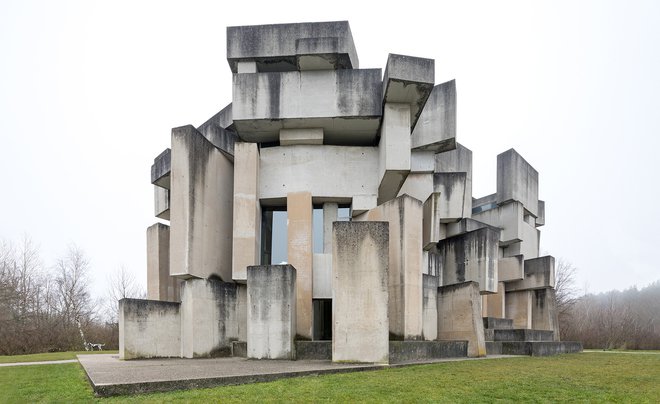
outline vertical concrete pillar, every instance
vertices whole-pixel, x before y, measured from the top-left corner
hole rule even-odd
[[[411,140],[410,132],[411,124],[411,115],[410,104],[386,102],[384,106],[379,145],[379,174],[378,205],[396,197],[410,172],[411,166],[410,150]]]
[[[437,323],[438,318],[437,303],[437,298],[439,282],[438,276],[423,274],[423,332],[422,330],[423,339],[428,341],[437,339],[437,334],[438,330]]]
[[[332,254],[332,226],[333,222],[337,221],[338,217],[338,203],[323,203],[323,240],[324,244],[323,253],[328,254]]]
[[[512,319],[514,328],[527,329],[532,328],[532,298],[533,290],[522,290],[524,291],[506,292],[505,297],[505,312],[506,318]]]
[[[468,340],[468,356],[477,357],[486,355],[485,339],[481,305],[481,297],[479,293],[479,286],[477,282],[470,281],[438,288],[438,340]]]
[[[234,177],[233,200],[232,279],[238,282],[245,282],[247,278],[247,267],[259,264],[261,249],[260,245],[261,239],[261,207],[258,199],[259,155],[257,143],[243,143],[237,142],[234,146]]]
[[[336,362],[346,361],[353,362],[389,363],[388,284],[388,274],[389,260],[387,251],[389,238],[388,222],[334,222],[333,227],[333,320],[332,359]]]
[[[297,192],[287,194],[288,234],[288,263],[296,268],[296,316],[297,336],[303,339],[312,339],[313,327],[313,309],[312,305],[313,287],[313,275],[312,271],[313,263],[313,223],[313,210],[311,192]]]
[[[558,314],[556,309],[555,290],[551,288],[546,288],[544,289],[538,289],[533,291],[534,294],[532,308],[532,328],[542,330],[550,330],[554,331],[554,341],[560,341]]]
[[[483,296],[483,298],[486,302],[486,309],[484,313],[484,317],[488,317],[505,318],[505,289],[504,282],[498,282],[498,292],[494,294],[488,294]]]
[[[295,359],[295,349],[294,340],[296,332],[296,290],[297,276],[296,269],[290,265],[265,265],[261,266],[248,266],[247,271],[247,325],[247,357],[257,359]]]
[[[147,298],[151,300],[170,301],[174,302],[180,300],[179,286],[180,280],[170,276],[169,262],[170,258],[170,227],[161,223],[157,223],[147,228]]]

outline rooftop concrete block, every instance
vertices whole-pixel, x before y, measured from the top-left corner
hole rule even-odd
[[[411,163],[410,146],[410,106],[406,104],[387,103],[384,107],[383,120],[379,145],[379,174],[378,203],[382,203],[395,198],[410,172]]]
[[[498,206],[497,201],[497,194],[495,193],[483,197],[477,198],[473,198],[472,205],[473,206],[472,213],[475,214],[488,210],[494,209]]]
[[[167,148],[160,154],[154,159],[154,163],[151,167],[151,183],[157,186],[168,189],[170,188],[171,159],[171,149]]]
[[[467,172],[470,180],[472,179],[472,151],[459,143],[456,143],[455,148],[435,154],[435,172],[439,173],[454,172]]]
[[[371,145],[377,137],[382,113],[382,105],[380,96],[381,86],[381,69],[365,69],[359,70],[315,71],[273,73],[233,74],[233,103],[232,112],[235,129],[242,140],[254,142],[278,142],[280,129],[322,128],[324,132],[324,144],[359,145]]]
[[[232,104],[230,103],[222,109],[197,128],[197,130],[210,140],[210,137],[207,132],[217,127],[228,130],[233,131],[233,127]]]
[[[410,105],[410,131],[414,128],[432,90],[433,89],[435,68],[433,59],[429,59],[395,54],[389,54],[383,79],[383,103],[404,103]]]
[[[519,154],[513,148],[497,156],[497,201],[499,205],[511,201],[516,201],[521,202],[526,210],[536,218],[538,215],[538,172]]]
[[[507,292],[510,291],[529,290],[533,289],[554,288],[555,284],[555,264],[554,257],[550,256],[538,257],[540,258],[529,259],[524,261],[524,279],[517,281],[505,283]]]
[[[359,63],[348,21],[337,21],[335,22],[323,22],[243,26],[227,27],[227,59],[233,74],[238,72],[237,64],[241,61],[255,61],[258,72],[279,71],[329,69],[358,69]]]
[[[455,149],[456,145],[456,113],[457,107],[455,79],[451,81],[434,86],[428,99],[426,102],[412,133],[411,146],[412,150],[427,150],[437,153],[449,151]]]

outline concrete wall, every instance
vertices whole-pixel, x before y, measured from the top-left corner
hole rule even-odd
[[[233,165],[220,151],[191,126],[172,129],[172,165],[170,203],[171,207],[170,256],[170,273],[183,279],[192,277],[207,278],[213,275],[229,281],[232,277],[232,243]]]
[[[391,337],[397,339],[421,339],[422,333],[422,302],[423,298],[422,283],[422,225],[423,207],[421,202],[411,197],[404,195],[380,205],[355,219],[361,221],[385,221],[389,223],[389,245],[388,249],[389,263],[389,278],[388,282],[389,298],[389,307],[388,311],[390,332]]]
[[[455,80],[434,86],[412,133],[411,142],[411,146],[413,150],[429,150],[437,152],[442,152],[452,150],[456,147],[456,89]]]
[[[505,312],[506,318],[512,319],[514,328],[528,329],[532,328],[532,299],[533,291],[529,290],[522,290],[524,291],[506,292],[505,297]]]
[[[513,149],[507,151],[497,156],[497,203],[502,204],[511,200],[521,202],[526,210],[535,217],[538,216],[538,172],[521,156]]]
[[[472,218],[476,220],[501,229],[500,238],[500,245],[504,246],[521,241],[525,238],[523,226],[525,224],[523,220],[524,214],[523,204],[515,201],[491,209],[472,214]]]
[[[181,351],[182,357],[191,358],[202,357],[229,356],[232,342],[240,340],[245,336],[246,318],[239,307],[247,300],[241,295],[246,290],[235,283],[223,282],[217,279],[190,279],[185,281],[182,288],[181,317],[182,328],[181,333]]]
[[[334,222],[333,227],[333,321],[332,360],[336,362],[359,362],[388,363],[389,355],[388,288],[388,272],[389,262],[387,250],[389,243],[388,226],[387,222]]]
[[[437,300],[439,281],[438,276],[423,274],[423,332],[422,330],[423,339],[428,341],[437,339],[438,333],[438,319]]]
[[[263,266],[249,266],[247,272],[247,288],[248,292],[247,303],[247,323],[248,327],[247,336],[247,357],[257,359],[295,359],[295,350],[294,341],[296,330],[296,269],[290,265],[265,265]]]
[[[497,293],[491,294],[487,294],[482,296],[482,303],[483,317],[505,318],[505,289],[504,282],[498,282],[498,289]]]
[[[485,356],[486,352],[483,322],[482,318],[481,297],[479,293],[479,285],[473,281],[459,284],[439,287],[437,308],[438,312],[438,340],[468,340],[468,356],[473,357]]]
[[[170,259],[170,227],[161,223],[157,223],[147,228],[147,298],[151,300],[172,301],[180,301],[180,285],[181,281],[171,276],[169,267]]]
[[[379,172],[378,203],[380,204],[396,197],[410,171],[411,162],[410,147],[410,123],[411,108],[409,104],[386,103],[383,112],[383,119],[380,132],[379,153]]]
[[[131,299],[120,299],[119,304],[119,353],[120,359],[129,359],[167,357],[180,357],[181,318],[180,313],[180,303],[149,300]]]
[[[257,143],[239,143],[234,145],[233,217],[232,258],[232,280],[239,282],[245,282],[247,278],[247,266],[260,264],[261,244],[261,207],[258,199],[259,185],[259,152]]]
[[[549,330],[554,331],[554,340],[559,342],[560,338],[558,315],[556,307],[556,301],[555,290],[551,288],[534,290],[533,302],[532,305],[532,328],[536,330]]]
[[[550,256],[546,256],[524,261],[524,279],[517,281],[508,282],[506,285],[507,292],[511,291],[552,288],[555,286],[555,266],[554,257]]]
[[[442,152],[435,155],[435,173],[466,173],[465,182],[465,205],[464,210],[468,213],[464,216],[469,218],[472,210],[472,151],[458,143],[455,143],[455,149]]]
[[[299,192],[287,194],[288,233],[288,263],[296,268],[296,318],[297,337],[303,339],[312,339],[313,333],[313,310],[312,306],[313,286],[313,209],[311,192]]]
[[[471,216],[471,192],[468,188],[467,177],[467,173],[435,173],[433,176],[433,190],[440,194],[441,202],[438,206],[440,209],[439,216],[442,223],[448,223],[457,221],[463,218]]]
[[[523,255],[517,255],[512,257],[503,257],[498,260],[498,277],[499,281],[508,282],[510,281],[521,280],[524,278],[524,259]]]

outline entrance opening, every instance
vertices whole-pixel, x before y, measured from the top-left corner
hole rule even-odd
[[[288,259],[287,236],[288,238],[288,217],[286,208],[264,208],[262,210],[261,244],[261,265],[274,265],[286,263]]]
[[[313,328],[313,340],[332,340],[332,299],[313,299],[313,317],[314,321]]]

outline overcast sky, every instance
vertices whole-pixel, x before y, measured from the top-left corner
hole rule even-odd
[[[489,1],[376,3],[369,7],[357,1],[252,2],[56,1],[0,0],[0,239],[17,240],[26,232],[40,245],[45,265],[49,265],[74,242],[91,258],[95,294],[104,293],[106,275],[124,264],[146,285],[146,227],[155,223],[150,168],[154,157],[169,145],[171,128],[187,124],[199,125],[231,101],[231,73],[226,60],[226,26],[349,19],[362,68],[383,68],[390,52],[436,59],[436,84],[456,78],[458,95],[458,141],[473,151],[473,195],[477,197],[495,192],[496,155],[512,147],[540,172],[540,198],[546,201],[546,227],[542,227],[541,250],[578,266],[578,287],[594,292],[645,285],[659,279],[660,221],[660,1]]]

